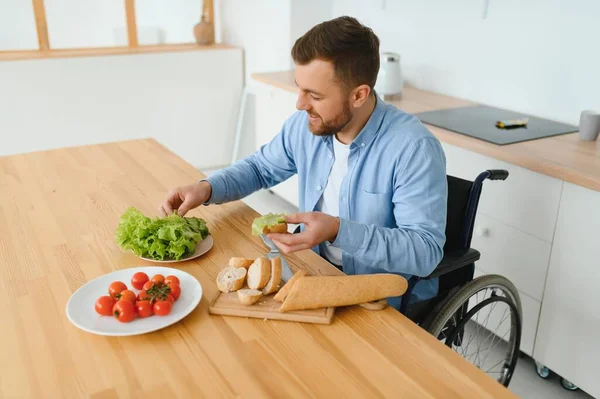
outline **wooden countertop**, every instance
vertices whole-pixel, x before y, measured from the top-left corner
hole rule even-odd
[[[600,140],[593,142],[579,141],[579,134],[575,133],[501,146],[493,144],[437,127],[429,125],[427,126],[440,141],[482,154],[556,178],[594,190],[600,191]],[[397,107],[409,113],[414,113],[472,105],[476,103],[413,88],[405,87],[401,99],[390,101]],[[297,89],[293,79],[293,71],[284,71],[280,72],[253,74],[255,80],[296,93]]]
[[[359,307],[339,308],[331,326],[208,315],[208,305],[217,292],[215,278],[231,256],[257,257],[265,252],[264,244],[250,234],[250,226],[257,213],[240,201],[218,206],[202,207],[189,213],[206,219],[216,244],[203,257],[175,265],[201,281],[204,296],[196,309],[186,318],[168,328],[141,336],[102,337],[79,330],[66,317],[65,306],[71,294],[88,281],[106,273],[150,263],[122,251],[115,245],[114,234],[121,213],[131,205],[148,215],[156,215],[158,205],[172,186],[193,183],[204,175],[153,140],[138,140],[0,157],[0,299],[3,304],[0,361],[0,397],[8,397],[254,397],[360,397],[469,398],[514,397],[512,393],[394,310],[369,311]],[[289,256],[290,265],[331,274],[337,270],[311,251]]]

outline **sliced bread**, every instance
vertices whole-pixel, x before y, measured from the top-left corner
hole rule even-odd
[[[231,257],[229,261],[229,266],[236,267],[243,267],[247,269],[251,266],[254,261],[254,259],[250,259],[238,257]]]
[[[247,272],[246,268],[228,267],[220,271],[217,277],[216,281],[218,289],[222,292],[226,293],[238,290],[243,287],[246,278]]]
[[[269,261],[266,257],[260,257],[255,260],[253,264],[249,267],[247,275],[248,276],[247,280],[248,288],[253,289],[260,290],[266,286],[269,280],[271,272],[271,265]]]
[[[255,303],[259,300],[263,293],[259,290],[249,289],[241,289],[237,291],[237,292],[240,303],[244,305],[251,305]]]
[[[268,295],[278,290],[281,279],[282,269],[282,263],[280,257],[276,257],[271,260],[271,268],[270,277],[266,285],[263,290],[263,295]]]

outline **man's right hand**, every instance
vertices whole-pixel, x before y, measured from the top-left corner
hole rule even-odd
[[[164,203],[159,206],[159,212],[164,216],[172,214],[174,210],[177,210],[180,216],[184,216],[188,211],[197,207],[203,204],[210,199],[212,192],[212,186],[206,181],[195,183],[195,184],[185,186],[181,186],[171,190],[168,194]]]

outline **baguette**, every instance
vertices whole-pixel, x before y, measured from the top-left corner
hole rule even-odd
[[[238,297],[241,304],[249,306],[255,303],[259,300],[262,295],[262,292],[258,290],[248,289],[241,289],[237,291]]]
[[[244,283],[247,273],[246,269],[242,268],[231,267],[227,267],[220,272],[217,277],[216,281],[218,289],[222,292],[226,293],[238,290],[243,287]]]
[[[281,312],[297,310],[354,305],[379,300],[385,298],[403,295],[407,288],[407,281],[401,276],[393,274],[373,274],[371,275],[334,276],[304,276],[295,283],[280,308]]]
[[[282,302],[284,301],[291,289],[297,280],[307,275],[307,273],[305,270],[299,269],[289,280],[278,292],[273,298],[275,301]]]
[[[248,269],[250,265],[251,266],[254,261],[254,259],[250,259],[238,257],[231,257],[229,261],[229,266],[236,267],[242,267],[246,269]]]
[[[271,272],[271,265],[269,261],[266,257],[261,257],[256,259],[253,264],[249,267],[248,272],[247,284],[250,289],[260,290],[266,286],[269,280]]]
[[[276,257],[271,260],[271,268],[270,277],[266,285],[263,290],[263,295],[268,295],[278,290],[281,279],[282,269],[282,263],[280,257]]]

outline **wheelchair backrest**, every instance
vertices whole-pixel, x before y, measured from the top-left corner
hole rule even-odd
[[[444,248],[444,252],[466,248],[462,238],[465,229],[470,228],[466,224],[467,219],[466,214],[470,196],[473,185],[473,182],[452,176],[447,176],[448,188],[447,213],[446,232],[446,242]]]

